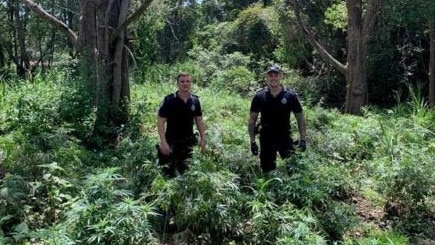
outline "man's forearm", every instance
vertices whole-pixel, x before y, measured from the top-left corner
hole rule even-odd
[[[206,136],[205,128],[205,124],[202,117],[197,117],[196,119],[195,117],[196,123],[196,125],[199,132],[201,138],[204,139]]]
[[[256,123],[252,122],[252,120],[249,120],[248,126],[248,130],[250,138],[250,141],[253,142],[255,141],[255,124]]]
[[[298,113],[294,116],[296,116],[298,126],[298,130],[300,135],[300,140],[306,140],[306,122],[305,117],[303,113]]]
[[[160,140],[160,142],[166,142],[165,129],[165,119],[159,117],[158,120],[157,126],[159,138]]]
[[[251,112],[249,116],[248,125],[248,130],[250,138],[250,141],[253,142],[255,141],[255,130],[258,114],[258,113]]]

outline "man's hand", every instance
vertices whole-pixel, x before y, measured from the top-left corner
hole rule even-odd
[[[160,142],[159,147],[160,147],[160,151],[163,155],[168,156],[169,156],[172,151],[171,147],[169,145],[165,140],[164,142]]]
[[[306,141],[304,140],[300,140],[298,147],[301,151],[305,151],[306,149]]]
[[[203,151],[205,150],[206,145],[206,141],[205,137],[201,137],[199,142],[198,145],[200,150]]]
[[[258,144],[257,146],[256,142],[252,142],[251,145],[251,152],[254,156],[258,155]]]

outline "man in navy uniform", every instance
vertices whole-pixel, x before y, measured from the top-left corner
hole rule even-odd
[[[198,144],[202,151],[205,147],[206,143],[205,126],[202,115],[201,105],[198,97],[190,92],[192,80],[190,73],[182,72],[177,75],[177,84],[178,90],[174,93],[167,95],[164,99],[158,111],[157,120],[158,132],[160,141],[158,147],[158,154],[159,164],[163,166],[164,174],[169,177],[174,177],[185,172],[188,167],[188,161],[192,156],[193,145]],[[195,123],[200,136],[199,143],[193,132],[193,125]]]
[[[258,155],[259,150],[255,139],[256,131],[256,124],[259,113],[261,114],[260,123],[260,163],[263,174],[276,169],[276,162],[277,152],[279,152],[281,158],[285,159],[291,156],[294,151],[293,139],[291,138],[290,115],[293,112],[297,121],[299,136],[299,147],[303,152],[306,148],[306,124],[303,109],[297,95],[292,91],[285,88],[281,85],[281,80],[283,76],[281,68],[276,65],[272,65],[266,71],[265,78],[267,82],[267,86],[256,93],[252,100],[250,110],[250,115],[248,125],[248,129],[251,142],[251,151],[253,155]]]

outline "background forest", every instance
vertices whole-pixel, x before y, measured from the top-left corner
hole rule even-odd
[[[256,1],[178,0],[76,0],[0,0],[0,244],[337,244],[350,245],[381,244],[435,244],[435,54],[435,2],[430,0],[341,1],[271,0]],[[250,155],[247,121],[251,96],[265,85],[263,76],[266,66],[279,63],[285,72],[284,84],[299,94],[306,112],[308,148],[286,161],[278,160],[278,169],[270,175],[261,175],[257,157]],[[164,96],[176,90],[175,77],[180,70],[193,73],[194,91],[201,99],[208,136],[207,150],[201,153],[195,150],[190,171],[174,179],[164,179],[156,162],[156,111]]]

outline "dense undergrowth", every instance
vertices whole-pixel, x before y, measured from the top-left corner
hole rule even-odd
[[[83,93],[82,88],[59,72],[50,74],[31,83],[0,84],[0,244],[164,244],[285,244],[429,244],[435,240],[435,164],[435,113],[424,105],[417,93],[408,101],[399,102],[396,107],[386,110],[366,108],[363,116],[345,115],[334,109],[326,109],[304,102],[308,124],[308,150],[297,154],[288,161],[278,160],[278,170],[264,177],[260,172],[257,159],[250,155],[246,125],[251,91],[237,94],[211,86],[194,88],[202,103],[208,135],[208,149],[202,153],[195,151],[190,170],[185,174],[174,179],[163,178],[156,163],[156,111],[164,95],[174,91],[176,85],[163,79],[132,84],[131,123],[125,127],[119,147],[102,151],[89,151],[82,144],[82,140],[91,129],[94,113]]]

